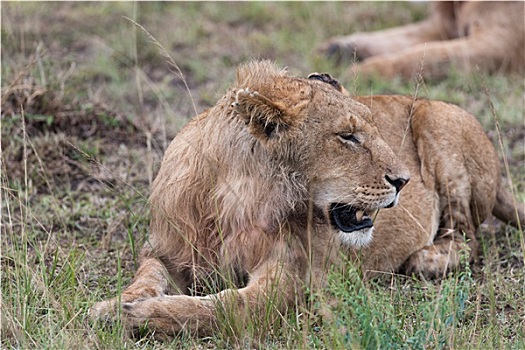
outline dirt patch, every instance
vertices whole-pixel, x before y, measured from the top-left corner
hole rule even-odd
[[[101,156],[109,157],[120,154],[119,148],[145,149],[157,137],[161,137],[160,133],[150,132],[151,128],[109,108],[99,101],[73,99],[69,99],[54,86],[41,84],[33,73],[37,59],[32,59],[2,90],[1,108],[2,112],[2,132],[4,136],[1,138],[3,170],[10,180],[30,179],[31,187],[41,193],[48,193],[50,187],[66,187],[74,190],[81,189],[93,189],[93,186],[102,183],[112,186],[117,179],[97,159]]]
[[[14,132],[18,133],[16,129],[24,128],[28,137],[39,136],[49,133],[56,133],[64,131],[70,136],[86,139],[97,137],[104,138],[117,143],[137,143],[145,144],[145,137],[140,137],[140,131],[145,127],[136,124],[131,120],[122,115],[111,110],[100,102],[86,101],[68,101],[60,91],[55,90],[51,87],[40,84],[31,72],[36,64],[33,59],[30,64],[26,67],[3,89],[1,102],[2,116],[9,119],[7,127],[16,125]],[[23,124],[19,116],[24,116]]]

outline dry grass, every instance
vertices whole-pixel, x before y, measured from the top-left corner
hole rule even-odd
[[[137,341],[126,338],[119,326],[109,329],[94,326],[86,319],[86,309],[94,302],[115,294],[130,281],[136,266],[137,244],[147,234],[148,212],[146,198],[166,145],[188,119],[213,104],[233,79],[235,66],[249,58],[270,58],[287,67],[294,73],[304,76],[313,71],[329,71],[337,77],[342,71],[314,54],[315,45],[329,36],[353,31],[377,29],[421,18],[425,12],[423,4],[397,3],[72,3],[2,3],[2,44],[1,191],[1,348],[225,348],[228,337],[199,340],[183,337],[164,345],[148,337]],[[344,275],[334,274],[329,291],[345,301],[334,313],[334,322],[293,318],[258,345],[264,348],[387,348],[523,348],[525,344],[525,285],[523,232],[491,222],[483,226],[481,261],[470,270],[439,283],[428,283],[390,275],[377,282],[364,284],[352,269]],[[441,82],[363,82],[358,79],[342,82],[355,93],[401,93],[445,100],[458,104],[477,116],[509,167],[508,173],[519,199],[525,201],[525,156],[524,89],[522,76],[505,76],[475,77],[452,76]],[[173,59],[183,75],[171,72],[173,66],[144,32],[125,17],[144,26]],[[247,347],[251,342],[240,339],[230,344]],[[501,133],[496,132],[494,115],[498,117]]]

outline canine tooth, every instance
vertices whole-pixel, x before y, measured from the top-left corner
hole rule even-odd
[[[357,221],[361,221],[364,215],[364,211],[360,210],[357,210],[356,213],[356,217]]]

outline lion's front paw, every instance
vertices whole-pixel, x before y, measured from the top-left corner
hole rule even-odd
[[[122,310],[124,319],[126,324],[132,327],[142,327],[153,315],[151,306],[148,305],[148,299],[141,299],[131,302],[126,302],[122,304]]]
[[[456,247],[457,243],[453,242],[448,246],[439,244],[425,247],[417,251],[410,256],[404,265],[405,272],[409,275],[414,274],[427,279],[433,279],[445,277],[448,272],[457,268],[459,264],[459,258]]]
[[[120,311],[121,304],[131,303],[132,300],[128,296],[122,295],[121,298],[114,298],[95,303],[89,310],[88,313],[90,319],[95,322],[103,322],[108,325],[112,325],[116,320]]]
[[[415,275],[420,278],[425,279],[438,279],[446,276],[447,270],[447,265],[440,259],[442,261],[435,261],[431,264],[421,264],[421,259],[416,256],[411,256],[407,261],[404,266],[405,273],[410,276],[411,275]]]
[[[162,297],[157,297],[153,298],[141,299],[132,302],[122,303],[122,309],[123,325],[134,337],[141,337],[147,334],[151,334],[158,339],[168,339],[173,335],[181,331],[182,327],[177,320],[175,315],[170,315]]]
[[[89,310],[88,313],[90,319],[95,322],[101,321],[107,324],[112,324],[115,320],[117,316],[117,302],[114,298],[109,300],[107,300],[95,303]]]

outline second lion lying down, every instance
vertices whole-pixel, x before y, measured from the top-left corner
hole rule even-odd
[[[431,13],[428,18],[419,22],[375,32],[355,33],[351,35],[331,38],[320,46],[320,51],[340,62],[344,60],[352,60],[363,61],[348,71],[351,75],[356,67],[359,73],[366,76],[376,74],[383,79],[392,79],[397,76],[407,79],[419,72],[428,78],[442,78],[449,74],[452,67],[464,72],[475,72],[479,69],[487,72],[510,71],[521,73],[525,71],[525,4],[521,1],[431,1],[430,6]]]
[[[151,194],[151,233],[141,252],[141,265],[131,285],[117,298],[97,303],[90,311],[94,318],[113,316],[121,301],[125,325],[136,327],[146,326],[158,334],[175,334],[182,330],[203,335],[212,333],[218,326],[220,314],[233,309],[238,319],[279,315],[304,302],[305,288],[312,290],[323,286],[329,269],[340,264],[348,257],[359,260],[365,272],[406,270],[429,276],[438,276],[458,266],[460,249],[467,247],[476,252],[476,228],[492,212],[505,221],[516,221],[511,197],[500,187],[500,169],[494,148],[473,116],[454,105],[400,96],[349,97],[339,83],[326,74],[313,74],[307,79],[295,78],[266,61],[250,63],[239,68],[236,83],[215,106],[194,119],[176,137],[167,150]],[[525,216],[520,206],[520,221]]]

